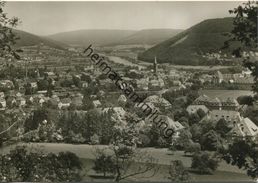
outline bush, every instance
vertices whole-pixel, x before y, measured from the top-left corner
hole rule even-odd
[[[25,146],[18,146],[8,154],[2,155],[0,157],[1,160],[0,163],[1,170],[0,175],[0,181],[15,182],[63,182],[80,181],[81,179],[80,172],[82,168],[81,163],[78,157],[74,153],[68,152],[61,152],[57,154],[52,153],[46,154],[39,153],[35,152],[29,152]]]
[[[108,155],[105,154],[104,151],[102,151],[98,149],[96,151],[96,158],[94,162],[94,165],[93,170],[94,170],[98,173],[103,173],[103,175],[105,178],[108,173],[114,174],[115,172],[115,166],[114,162],[112,158],[112,156]]]
[[[201,147],[199,143],[191,143],[186,147],[185,148],[185,153],[184,151],[185,155],[187,153],[196,153],[200,151],[201,151]]]
[[[149,147],[151,142],[150,138],[146,135],[144,134],[140,134],[139,136],[139,140],[140,142],[139,147]]]
[[[183,182],[191,180],[190,179],[190,177],[189,173],[183,165],[182,161],[178,160],[174,160],[176,161],[171,161],[169,169],[169,179],[171,179],[171,181],[176,182]]]
[[[208,153],[204,152],[202,153],[195,153],[192,159],[192,163],[191,168],[192,168],[202,174],[211,174],[217,169],[218,165],[218,160],[210,156]]]

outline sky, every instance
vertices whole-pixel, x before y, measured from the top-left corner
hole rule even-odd
[[[83,29],[110,29],[135,30],[165,28],[180,29],[186,29],[206,19],[215,18],[221,18],[230,16],[228,10],[232,9],[238,6],[242,2],[231,1],[203,2],[189,2],[180,2],[176,1],[172,2],[154,2],[103,2],[64,2],[60,1],[52,2],[46,2],[26,1],[24,2],[7,2],[5,9],[9,17],[16,16],[20,18],[21,24],[16,28],[38,35],[49,35],[61,32]]]

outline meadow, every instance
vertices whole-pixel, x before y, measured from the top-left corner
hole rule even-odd
[[[89,175],[94,175],[92,168],[94,164],[95,157],[94,152],[96,148],[105,148],[108,146],[100,145],[81,145],[50,143],[19,143],[19,145],[27,145],[28,148],[34,151],[42,151],[45,153],[50,153],[48,152],[57,153],[63,151],[69,151],[75,153],[81,160],[83,164],[83,181],[96,179]],[[134,177],[129,180],[148,181],[169,181],[168,177],[169,175],[169,165],[171,160],[181,160],[186,167],[190,168],[191,164],[191,157],[183,155],[185,153],[181,151],[177,151],[173,153],[165,148],[140,148],[139,150],[142,152],[147,153],[153,157],[158,159],[157,167],[159,165],[159,169],[153,177],[151,177],[151,172]],[[226,164],[226,162],[222,161],[219,166],[217,170],[211,175],[202,175],[194,173],[191,173],[192,179],[194,181],[247,181],[252,180],[246,176],[245,171],[241,170],[236,167]],[[17,145],[17,144],[0,149],[0,153],[7,153]],[[136,162],[131,168],[132,170],[136,167],[138,162]],[[101,181],[101,178],[96,180]]]

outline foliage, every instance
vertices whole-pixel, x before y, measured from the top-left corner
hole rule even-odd
[[[218,165],[218,160],[214,157],[205,152],[201,152],[203,153],[198,153],[194,154],[193,158],[192,159],[192,163],[191,168],[195,169],[197,171],[202,174],[211,174],[217,169]]]
[[[227,133],[232,129],[229,125],[229,123],[223,118],[221,118],[217,123],[215,128],[216,132],[220,134],[221,136],[221,137],[225,138]]]
[[[81,167],[81,163],[78,157],[74,154],[70,152],[63,152],[56,154],[51,153],[46,155],[38,152],[30,151],[24,146],[18,146],[7,154],[0,156],[0,180],[10,182],[51,182],[56,181],[61,182],[79,181],[81,180],[80,173]]]
[[[222,155],[223,153],[223,159],[228,163],[232,165],[236,166],[247,171],[247,175],[253,177],[253,178],[257,178],[258,176],[258,151],[257,147],[254,143],[254,142],[249,141],[239,140],[230,145],[228,149],[224,149],[223,151],[220,151]]]
[[[40,123],[43,121],[48,119],[48,113],[46,109],[44,108],[39,108],[35,110],[34,110],[30,116],[26,120],[24,124],[24,126],[25,132],[26,132],[37,129]]]
[[[61,129],[61,133],[64,138],[65,136],[65,142],[72,143],[86,143],[97,142],[101,144],[108,144],[112,141],[111,140],[114,128],[116,121],[112,118],[113,114],[112,110],[109,111],[104,113],[100,113],[96,110],[91,110],[87,112],[82,111],[78,112],[72,112],[64,113],[60,118],[57,124],[57,129]]]
[[[96,158],[94,162],[94,166],[93,169],[98,173],[103,173],[104,175],[105,178],[106,176],[106,174],[109,173],[114,174],[115,172],[115,165],[111,155],[106,155],[104,151],[99,149],[96,149]]]
[[[201,151],[201,147],[199,143],[192,143],[194,142],[190,143],[185,147],[185,153],[184,151],[185,155],[187,153],[191,153],[192,154],[197,153]]]
[[[204,134],[201,138],[201,143],[200,141],[203,150],[206,150],[215,151],[222,147],[223,140],[220,136],[220,135],[215,132],[217,131],[211,130],[210,131]]]
[[[243,3],[243,5],[240,5],[232,10],[229,10],[229,14],[230,13],[235,15],[233,22],[233,29],[230,35],[230,37],[224,44],[224,48],[228,48],[231,47],[234,42],[237,41],[241,42],[241,45],[234,49],[232,53],[234,55],[237,57],[242,57],[244,56],[244,66],[251,70],[252,74],[255,78],[255,83],[253,86],[253,90],[258,93],[258,64],[257,59],[253,58],[255,59],[250,58],[250,55],[246,56],[243,55],[243,51],[247,50],[247,51],[256,49],[258,45],[257,44],[258,40],[257,33],[257,20],[258,2],[256,1],[248,1],[247,3]]]
[[[116,127],[114,131],[113,131],[111,143],[104,156],[101,151],[102,158],[110,157],[108,161],[102,162],[107,164],[112,165],[112,171],[110,168],[110,171],[114,172],[116,182],[129,178],[134,176],[143,174],[147,172],[153,172],[153,176],[156,173],[157,167],[155,164],[155,159],[149,156],[147,152],[141,152],[135,148],[136,144],[139,144],[139,138],[138,140],[139,133],[137,129],[135,124],[129,124],[122,127]],[[109,165],[102,165],[103,167],[107,167]],[[98,161],[99,156],[97,156],[96,161]],[[100,170],[100,167],[97,169]],[[109,153],[109,155],[106,154]],[[111,162],[112,159],[112,164]]]
[[[183,161],[177,160],[173,161],[171,161],[169,169],[169,179],[174,182],[186,182],[190,180],[190,176],[189,173],[184,166],[182,162]]]
[[[6,12],[5,14],[3,9],[6,3],[1,1],[0,4],[0,37],[1,41],[0,46],[0,57],[4,57],[7,58],[13,57],[17,59],[20,59],[20,57],[17,53],[22,51],[20,50],[15,50],[11,47],[17,42],[18,38],[13,32],[13,28],[19,23],[19,19],[17,17],[9,18],[8,19]]]
[[[249,105],[249,106],[253,104],[254,100],[252,96],[239,96],[237,99],[238,103],[241,105]]]
[[[192,135],[190,131],[186,129],[184,129],[180,131],[179,138],[177,139],[176,140],[175,144],[178,149],[183,149],[189,146],[189,144],[193,141],[191,140],[192,136]]]

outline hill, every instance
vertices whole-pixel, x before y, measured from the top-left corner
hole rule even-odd
[[[182,65],[200,65],[207,64],[208,66],[206,59],[201,55],[208,53],[216,53],[220,51],[224,43],[228,38],[225,34],[231,32],[233,25],[233,18],[223,18],[219,19],[209,19],[202,22],[188,29],[165,41],[157,45],[138,55],[138,59],[148,62],[153,62],[155,55],[160,63],[168,63]],[[231,52],[233,50],[226,50],[225,53]]]
[[[178,29],[145,29],[143,30],[137,31],[137,32],[117,42],[112,43],[111,45],[137,45],[142,44],[151,45],[155,45],[164,41],[170,38],[183,31],[184,30]]]
[[[58,49],[63,49],[67,46],[65,44],[49,39],[50,38],[38,36],[27,32],[19,30],[13,30],[13,31],[20,39],[16,41],[16,47],[27,46],[31,46],[38,45],[42,43],[45,45]]]
[[[71,46],[87,46],[91,44],[96,45],[104,45],[119,41],[124,38],[135,33],[137,31],[127,30],[76,30],[78,31],[74,31],[59,33],[52,35],[48,36],[49,38],[57,41],[62,42]]]

